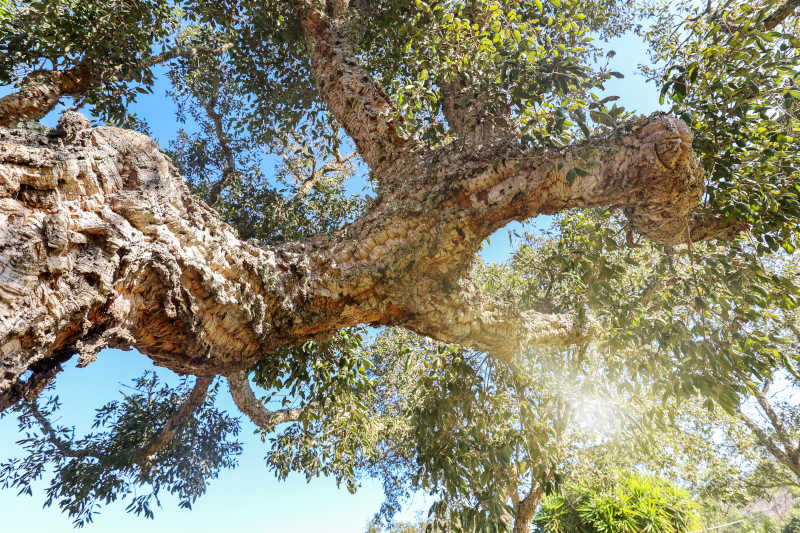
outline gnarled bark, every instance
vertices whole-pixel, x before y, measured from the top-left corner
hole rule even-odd
[[[151,140],[137,133],[111,128],[91,128],[81,116],[67,112],[51,137],[0,129],[0,406],[32,392],[66,357],[79,352],[84,365],[104,346],[133,347],[176,372],[206,376],[235,374],[282,347],[313,339],[323,340],[339,329],[358,324],[401,325],[437,339],[460,343],[508,358],[529,344],[563,344],[581,341],[591,334],[591,326],[568,316],[525,312],[486,296],[466,276],[483,239],[508,222],[569,209],[599,206],[625,209],[635,229],[655,241],[673,244],[693,237],[710,238],[725,225],[703,228],[703,218],[688,217],[703,193],[702,172],[691,150],[690,130],[679,120],[660,113],[628,124],[567,149],[526,150],[514,137],[499,137],[478,146],[459,140],[436,150],[399,137],[391,121],[391,103],[358,64],[347,46],[344,21],[335,18],[347,12],[347,2],[337,2],[328,14],[321,2],[295,1],[307,37],[315,76],[330,109],[352,138],[380,186],[380,195],[361,218],[332,234],[264,248],[240,240],[215,212],[188,191],[183,179]],[[587,174],[572,183],[566,177],[574,166],[584,166]]]
[[[103,346],[134,347],[175,372],[208,376],[241,370],[277,348],[310,339],[324,339],[338,329],[361,323],[402,325],[443,340],[455,341],[509,357],[525,343],[573,342],[585,337],[586,326],[566,317],[523,313],[485,297],[464,278],[483,239],[507,222],[568,208],[605,205],[628,208],[640,231],[660,241],[674,242],[679,226],[702,192],[701,176],[689,148],[689,138],[681,121],[661,115],[603,137],[600,164],[570,187],[565,174],[595,143],[542,153],[529,153],[515,145],[497,145],[481,152],[466,154],[455,144],[435,152],[412,154],[394,166],[391,181],[405,183],[379,198],[369,212],[337,233],[265,248],[242,241],[206,205],[190,193],[178,173],[151,140],[137,133],[111,128],[88,128],[88,123],[66,115],[60,128],[66,137],[49,137],[14,131],[0,132],[0,348],[3,362],[0,396],[18,385],[24,373],[66,353],[81,353],[88,360]]]
[[[406,150],[416,144],[403,136],[392,120],[395,109],[388,97],[359,64],[351,50],[347,37],[347,21],[345,17],[349,2],[340,0],[325,2],[317,0],[293,0],[296,10],[305,34],[315,80],[330,110],[337,118],[356,145],[362,158],[376,172],[392,162],[397,151]]]
[[[0,98],[0,127],[15,127],[19,122],[28,121],[37,121],[43,117],[56,106],[62,97],[82,94],[96,81],[87,65],[82,64],[71,69],[62,71],[54,70],[38,70],[31,73],[23,80],[19,91]]]
[[[764,19],[763,23],[765,30],[772,30],[780,24],[787,18],[792,15],[800,6],[800,0],[787,0],[782,4],[772,13]]]
[[[534,482],[534,485],[523,499],[514,503],[515,512],[513,528],[513,533],[530,533],[535,512],[544,495],[544,491],[542,486]]]

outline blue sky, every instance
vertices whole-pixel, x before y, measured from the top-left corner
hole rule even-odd
[[[245,447],[237,469],[222,472],[217,480],[212,481],[207,494],[199,500],[191,511],[179,509],[172,498],[162,498],[163,507],[152,521],[125,513],[123,503],[107,506],[85,530],[89,532],[121,532],[147,530],[152,533],[211,532],[241,533],[270,532],[315,533],[360,533],[383,500],[379,483],[366,481],[355,496],[338,489],[332,479],[314,479],[309,483],[301,476],[293,476],[281,483],[266,469],[263,459],[265,447],[253,434],[254,426],[247,420],[243,420],[243,430],[240,437]],[[82,370],[69,363],[58,378],[56,391],[66,407],[58,424],[86,429],[92,418],[94,409],[117,397],[119,388],[147,369],[155,369],[149,359],[134,351],[104,350],[95,363]],[[612,41],[611,46],[617,52],[611,66],[626,75],[624,80],[611,79],[607,84],[607,93],[621,96],[620,104],[641,113],[648,113],[658,109],[658,91],[635,73],[636,65],[648,61],[642,43],[632,36]],[[72,531],[71,521],[56,508],[41,509],[45,498],[42,490],[34,490],[33,496],[17,496],[14,490],[0,490],[0,514],[3,530],[30,533]],[[174,106],[161,85],[153,94],[141,96],[135,110],[148,120],[154,135],[164,148],[180,126],[174,122]],[[481,256],[487,261],[504,261],[510,253],[508,229],[521,229],[516,223],[498,231],[484,248]],[[0,418],[0,460],[19,454],[20,448],[14,443],[19,438],[14,417]],[[411,517],[425,507],[424,497],[417,496],[405,515]],[[236,412],[227,392],[221,392],[218,405]],[[156,369],[160,377],[167,380],[176,380],[176,376],[165,369]]]

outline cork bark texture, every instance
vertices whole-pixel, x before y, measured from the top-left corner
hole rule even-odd
[[[150,139],[133,131],[92,126],[76,112],[63,115],[59,127],[47,136],[0,127],[0,410],[23,396],[36,395],[66,359],[79,353],[81,365],[90,363],[102,347],[136,348],[156,363],[183,374],[233,376],[280,347],[329,336],[340,328],[358,324],[399,325],[443,341],[455,342],[508,358],[525,346],[570,344],[591,336],[591,326],[570,316],[525,312],[485,294],[469,278],[470,268],[483,239],[509,222],[570,209],[600,206],[624,209],[638,232],[664,244],[683,242],[692,231],[708,239],[725,227],[704,229],[702,219],[691,214],[703,192],[703,175],[691,148],[691,136],[683,121],[663,114],[636,120],[582,144],[563,149],[531,150],[496,130],[461,139],[434,150],[399,136],[391,121],[391,102],[362,69],[348,48],[343,22],[335,17],[348,9],[341,1],[328,13],[315,2],[297,0],[297,11],[308,40],[315,78],[326,103],[357,146],[379,185],[379,195],[363,216],[335,233],[269,247],[243,241],[205,204],[191,193],[172,164]],[[566,174],[577,165],[589,173],[570,184]],[[458,126],[468,130],[471,117]],[[597,164],[584,166],[589,155]]]

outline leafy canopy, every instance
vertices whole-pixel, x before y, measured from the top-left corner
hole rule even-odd
[[[437,496],[432,519],[459,527],[508,526],[502,519],[513,491],[535,484],[551,494],[546,513],[563,504],[586,510],[568,519],[600,523],[605,508],[633,523],[646,518],[619,510],[627,498],[652,498],[669,510],[651,519],[678,532],[692,520],[678,490],[643,478],[625,478],[618,493],[605,486],[590,494],[579,482],[557,492],[564,479],[600,458],[577,461],[586,439],[606,438],[576,431],[574,399],[601,378],[624,398],[693,399],[734,412],[759,383],[781,371],[797,375],[798,243],[798,53],[797,18],[791,13],[773,28],[765,25],[782,1],[635,5],[632,1],[578,0],[351,0],[350,34],[355,54],[397,106],[396,123],[433,145],[452,142],[457,124],[445,117],[446,98],[455,91],[459,105],[481,104],[489,115],[504,115],[522,142],[532,147],[562,146],[611,128],[633,115],[605,90],[606,81],[622,76],[610,68],[614,55],[605,40],[635,29],[648,44],[653,61],[642,70],[660,86],[664,104],[693,128],[695,149],[707,173],[702,210],[749,224],[750,231],[733,241],[666,247],[638,240],[620,214],[591,210],[557,217],[552,232],[528,237],[506,265],[476,266],[475,275],[490,293],[518,302],[521,308],[592,315],[604,333],[596,342],[569,350],[523,353],[510,366],[458,347],[434,345],[403,332],[390,332],[367,344],[362,330],[345,330],[328,343],[286,348],[277,367],[261,361],[250,374],[265,392],[264,405],[304,408],[299,421],[271,435],[268,462],[280,478],[295,470],[310,476],[331,475],[353,491],[364,475],[381,477],[388,497],[381,515],[388,521],[410,491],[422,489]],[[39,0],[0,2],[0,84],[20,85],[36,69],[90,69],[98,79],[73,102],[107,123],[147,129],[147,117],[132,117],[128,108],[138,93],[150,91],[163,72],[184,126],[168,151],[191,185],[244,237],[274,243],[330,232],[367,210],[371,200],[349,192],[345,181],[355,175],[369,181],[357,157],[343,161],[352,148],[315,89],[301,29],[289,3],[278,0],[188,0],[184,2]],[[29,457],[4,463],[1,480],[25,492],[49,461],[55,473],[47,495],[82,524],[101,503],[129,495],[140,483],[153,488],[149,495],[131,497],[130,511],[147,514],[160,489],[177,493],[187,506],[205,490],[206,481],[235,462],[237,422],[212,407],[214,392],[145,473],[130,454],[161,426],[186,390],[159,387],[147,376],[135,382],[134,393],[97,411],[96,431],[78,439],[66,428],[53,428],[57,442],[36,417],[50,418],[58,402],[19,405],[20,424],[33,435],[22,442]],[[200,50],[156,67],[150,59],[178,48]],[[585,174],[590,158],[570,171],[571,182]],[[680,418],[681,408],[663,409],[664,420]]]

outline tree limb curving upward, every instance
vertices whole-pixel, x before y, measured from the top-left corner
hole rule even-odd
[[[254,424],[265,432],[271,432],[279,424],[298,421],[303,412],[303,408],[286,408],[273,411],[266,409],[262,403],[256,398],[248,380],[247,372],[236,372],[227,377],[231,394],[238,409],[249,417]]]
[[[259,246],[240,240],[212,209],[190,193],[178,171],[150,139],[136,132],[105,127],[91,128],[75,114],[64,114],[59,135],[44,136],[16,130],[0,131],[0,398],[18,398],[25,387],[24,373],[41,368],[53,373],[49,361],[79,352],[88,360],[102,347],[137,348],[158,364],[178,372],[201,376],[234,375],[282,346],[327,338],[341,328],[359,324],[400,325],[441,340],[460,343],[507,358],[529,344],[567,344],[583,341],[591,332],[591,325],[569,316],[521,312],[509,303],[495,302],[468,279],[468,271],[484,238],[509,222],[570,209],[600,206],[625,209],[635,229],[655,241],[673,244],[692,238],[711,238],[732,231],[722,220],[711,226],[692,214],[703,193],[703,174],[692,151],[690,131],[682,121],[662,113],[630,121],[605,134],[564,149],[528,149],[512,137],[502,135],[477,145],[458,141],[434,149],[400,135],[390,119],[393,105],[350,53],[340,20],[322,10],[321,3],[297,0],[296,5],[309,46],[315,76],[328,107],[349,134],[380,185],[378,197],[365,214],[337,232],[273,246]],[[572,183],[567,174],[591,155],[598,162]]]

